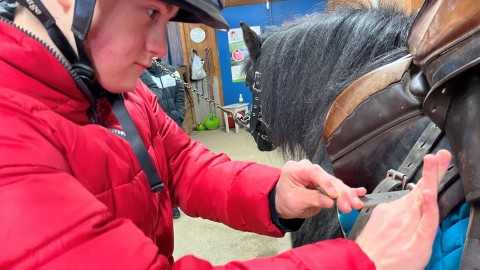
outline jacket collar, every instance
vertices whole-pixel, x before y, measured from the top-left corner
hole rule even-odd
[[[78,123],[89,122],[86,112],[90,104],[76,85],[74,80],[69,72],[69,65],[61,62],[60,57],[53,56],[55,53],[44,45],[39,41],[6,22],[0,21],[0,59],[0,87],[5,87],[35,99],[56,112],[73,121]]]

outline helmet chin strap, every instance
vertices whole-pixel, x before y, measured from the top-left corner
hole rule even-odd
[[[90,90],[95,97],[103,96],[106,94],[106,90],[104,89],[96,82],[94,70],[85,50],[84,44],[91,26],[95,7],[96,0],[75,0],[74,16],[71,30],[73,32],[77,48],[78,56],[78,60],[72,64],[72,67],[82,79],[89,87]]]

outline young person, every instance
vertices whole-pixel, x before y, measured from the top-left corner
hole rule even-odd
[[[20,0],[21,5],[15,15],[14,23],[2,18],[0,22],[0,210],[2,252],[0,256],[0,267],[7,269],[147,269],[375,269],[422,269],[427,264],[438,225],[437,186],[449,163],[450,155],[446,150],[426,156],[422,180],[410,194],[395,202],[376,208],[371,219],[356,242],[340,239],[321,242],[290,250],[273,257],[261,258],[214,267],[204,260],[189,255],[174,261],[172,207],[179,205],[186,214],[225,223],[233,228],[279,237],[286,231],[298,228],[303,220],[336,203],[344,213],[363,206],[357,197],[365,194],[364,188],[350,188],[309,161],[287,162],[281,170],[250,162],[232,161],[225,155],[212,153],[200,144],[191,140],[159,107],[152,92],[137,79],[150,64],[152,58],[164,56],[167,50],[165,34],[167,21],[201,22],[217,28],[229,27],[221,16],[222,1],[172,0]],[[328,195],[311,189],[315,185],[321,187]]]
[[[163,70],[153,61],[152,65],[143,72],[140,77],[142,81],[158,98],[158,103],[164,112],[171,118],[182,128],[186,112],[185,105],[185,90],[183,84],[173,78],[170,74]],[[177,77],[180,77],[180,75],[174,66],[166,64],[159,59],[156,60]]]

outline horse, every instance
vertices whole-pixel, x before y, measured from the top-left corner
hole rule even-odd
[[[417,148],[432,151],[442,148],[453,150],[448,139],[436,126],[432,126],[431,116],[421,110],[429,92],[431,82],[417,63],[413,64],[406,45],[407,37],[416,16],[406,16],[403,12],[387,7],[376,9],[365,7],[352,7],[329,13],[315,13],[285,24],[281,27],[267,30],[263,36],[257,36],[245,23],[241,23],[245,41],[250,52],[250,57],[245,68],[247,84],[252,90],[254,102],[252,112],[257,114],[250,124],[250,128],[260,150],[270,150],[276,145],[287,158],[307,158],[320,165],[327,171],[334,174],[351,186],[365,186],[369,192],[373,192],[379,184],[386,180],[385,173],[394,168],[405,168],[411,165],[412,149],[420,143]],[[346,236],[339,222],[337,208],[323,210],[316,216],[307,220],[299,231],[292,233],[292,246],[296,247],[321,240]],[[382,85],[371,79],[383,80],[386,74],[400,74],[396,82],[382,87],[400,88],[404,91],[377,91],[373,98],[363,99],[351,114],[336,123],[336,129],[326,131],[335,121],[332,115],[339,98],[356,103],[344,97],[349,95],[362,84],[365,90],[371,85]],[[442,220],[452,213],[463,213],[462,218],[454,222],[462,223],[469,222],[465,215],[468,209],[454,158],[449,169],[449,177],[442,187],[444,192]],[[409,179],[420,179],[421,164],[415,164],[415,170],[410,171]],[[433,269],[443,262],[435,252],[427,269]],[[394,97],[397,101],[408,100],[397,104],[384,93],[407,93],[401,97]],[[464,232],[455,236],[457,242],[463,243],[466,237]],[[402,115],[392,122],[389,118],[393,112]],[[460,265],[459,255],[450,265]],[[422,139],[431,137],[427,147]],[[402,111],[405,107],[411,110],[406,114]],[[370,116],[367,121],[360,116]]]
[[[335,99],[350,82],[349,77],[356,78],[365,69],[366,65],[376,60],[381,64],[408,54],[405,47],[407,35],[413,19],[391,7],[384,7],[373,10],[362,6],[347,8],[329,13],[314,13],[285,24],[282,28],[267,30],[265,36],[257,37],[242,23],[245,41],[250,52],[250,56],[245,66],[247,76],[246,83],[252,85],[255,69],[262,72],[262,91],[260,97],[263,121],[267,123],[269,128],[268,137],[286,158],[307,158],[322,166],[328,173],[333,173],[320,136],[328,110]],[[336,209],[324,211],[312,219],[307,220],[301,230],[292,234],[293,247],[342,235],[336,219]],[[382,61],[377,59],[388,52],[392,52],[392,56]],[[310,225],[324,224],[321,231]],[[288,113],[279,113],[281,108],[288,108]],[[312,130],[317,130],[316,136],[312,136]]]

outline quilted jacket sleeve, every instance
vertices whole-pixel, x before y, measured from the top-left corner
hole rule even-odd
[[[185,213],[193,217],[200,217],[225,224],[237,230],[248,231],[278,237],[285,235],[272,223],[269,207],[269,199],[268,195],[278,181],[280,174],[280,169],[245,161],[231,161],[229,157],[221,153],[213,153],[198,142],[191,140],[171,119],[166,117],[162,112],[158,111],[157,117],[158,125],[161,129],[158,135],[153,138],[156,151],[160,151],[158,145],[162,145],[164,151],[156,156],[164,155],[168,164],[169,174],[168,185],[174,204],[178,204]]]
[[[258,270],[262,269],[289,270],[293,269],[318,270],[325,270],[329,269],[342,270],[357,270],[362,269],[366,270],[375,269],[374,265],[359,248],[356,244],[348,240],[341,239],[337,239],[304,246],[286,251],[273,257],[258,258],[247,261],[237,261],[231,262],[223,266],[212,266],[207,262],[191,256],[186,256],[177,261],[171,269],[227,269]]]
[[[0,268],[6,269],[171,269],[200,270],[205,269],[342,269],[374,269],[373,265],[354,243],[344,240],[336,240],[308,246],[286,252],[276,257],[257,259],[245,262],[233,262],[227,265],[214,267],[206,261],[190,256],[186,256],[170,266],[166,258],[158,253],[157,246],[127,219],[113,219],[108,210],[89,193],[74,179],[63,172],[49,168],[29,166],[30,175],[25,175],[25,167],[1,169],[1,178],[5,180],[0,190],[0,216],[2,223],[0,234],[3,243],[2,254],[0,258]],[[13,213],[30,213],[23,215],[17,215]],[[61,189],[57,181],[62,181]]]

